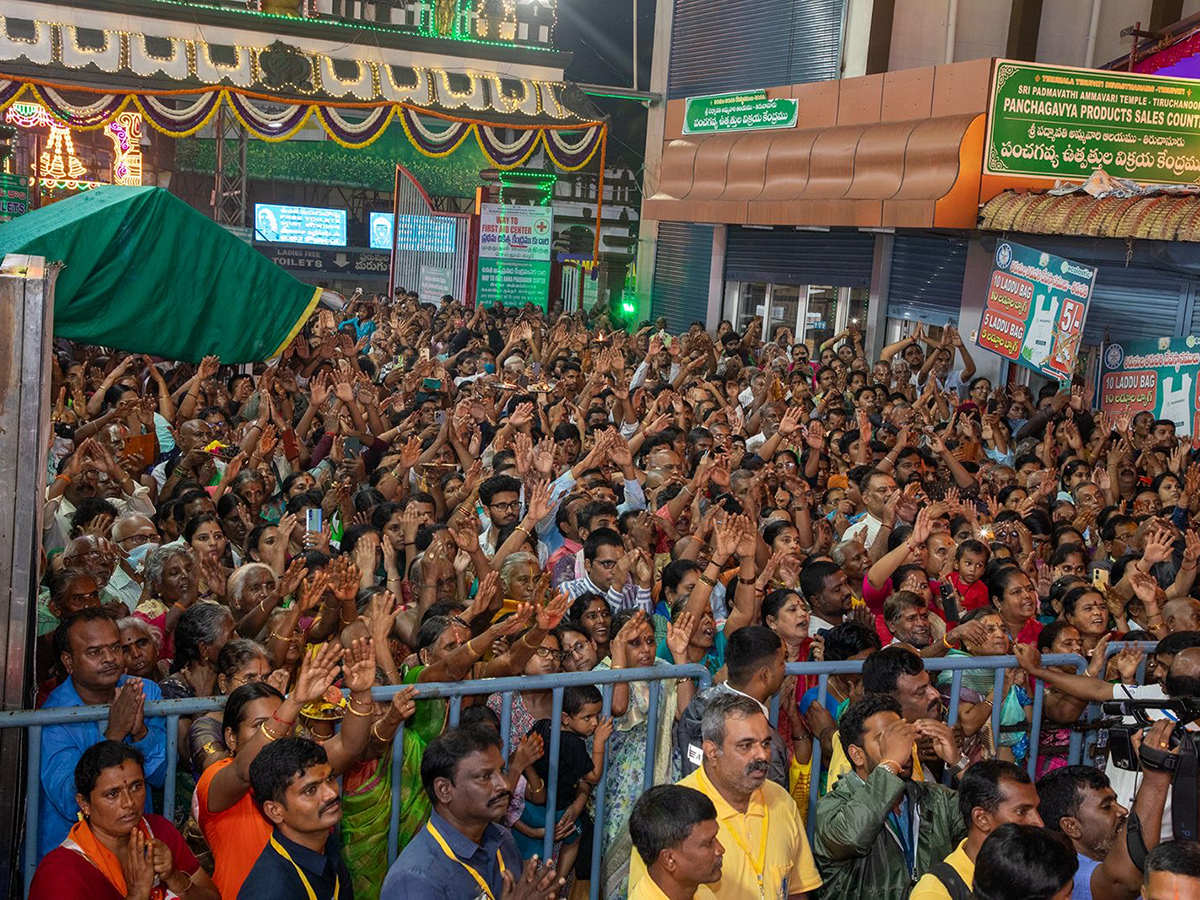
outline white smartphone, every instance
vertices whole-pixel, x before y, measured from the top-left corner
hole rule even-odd
[[[322,518],[322,510],[319,508],[310,508],[306,510],[306,530],[310,532],[320,533],[323,527]]]

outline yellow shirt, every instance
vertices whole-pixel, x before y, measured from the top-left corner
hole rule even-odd
[[[926,873],[918,882],[910,895],[909,900],[950,900],[949,892],[940,880],[930,873]],[[955,869],[969,888],[972,886],[975,867],[975,863],[966,855],[966,839],[964,839],[953,853],[944,860]]]
[[[643,868],[640,880],[629,890],[627,900],[668,900],[665,894]],[[640,861],[635,849],[631,855]]]
[[[721,881],[711,885],[701,885],[695,896],[699,900],[785,900],[790,895],[814,890],[823,882],[816,868],[798,809],[788,792],[775,783],[767,781],[752,795],[747,812],[743,814],[733,809],[707,778],[702,766],[677,783],[699,791],[708,797],[717,809],[718,838],[724,850]],[[644,863],[635,849],[631,854],[630,878],[631,898],[656,897],[653,893],[643,895],[638,893],[649,880]],[[763,879],[761,893],[754,863],[762,859]],[[765,853],[760,857],[764,843],[763,827],[766,828]]]
[[[835,732],[832,738],[832,752],[827,768],[828,774],[826,792],[831,791],[838,780],[852,769],[852,765],[842,747],[840,739],[840,732]],[[924,782],[923,772],[918,755],[915,743],[913,749],[913,765],[912,780]]]

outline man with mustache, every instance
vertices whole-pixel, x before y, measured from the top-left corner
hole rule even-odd
[[[553,865],[540,865],[536,856],[523,864],[511,832],[498,824],[503,818],[511,800],[498,733],[475,724],[446,731],[428,745],[421,761],[421,779],[434,808],[427,823],[412,839],[392,865],[382,886],[381,900],[472,900],[481,896],[493,900],[552,900],[565,882],[557,876]]]
[[[955,793],[942,785],[912,780],[914,746],[922,727],[903,718],[900,703],[890,695],[868,694],[841,716],[839,733],[853,768],[817,804],[813,849],[824,880],[821,900],[848,900],[866,897],[876,900],[905,900],[917,881],[951,853],[966,834]],[[948,761],[958,758],[959,751],[947,729],[934,741],[939,754]]]
[[[1064,835],[1070,840],[1078,859],[1079,867],[1075,877],[1071,900],[1133,900],[1140,892],[1142,885],[1141,873],[1130,859],[1127,848],[1125,827],[1129,810],[1120,803],[1105,774],[1090,766],[1074,765],[1053,769],[1036,782],[1039,801],[1038,810],[1047,828]],[[1150,733],[1165,746],[1171,729],[1156,726]]]
[[[701,886],[718,882],[722,874],[724,848],[718,837],[717,811],[712,801],[696,790],[678,785],[661,785],[652,788],[639,798],[630,816],[629,825],[632,842],[642,860],[650,860],[646,874],[630,892],[629,900],[693,900]]]
[[[250,765],[249,775],[255,802],[264,817],[274,826],[272,836],[240,888],[237,900],[291,900],[298,897],[313,900],[353,900],[353,890],[349,873],[341,857],[340,841],[330,835],[342,818],[340,786],[323,748],[311,739],[288,737],[274,741],[262,749]]]
[[[700,889],[701,896],[725,900],[761,900],[765,898],[800,900],[822,885],[795,801],[786,790],[768,779],[772,750],[771,727],[757,699],[733,692],[711,698],[702,720],[703,764],[678,783],[706,795],[716,808],[719,841],[724,850],[720,882]],[[631,853],[629,884],[633,896],[647,875],[646,864],[638,852]]]
[[[943,758],[937,746],[955,744],[957,739],[952,730],[944,724],[941,697],[924,666],[922,657],[907,647],[893,644],[871,655],[864,662],[862,674],[862,695],[879,694],[890,696],[899,704],[902,717],[917,727],[916,743],[911,754],[911,771],[908,777],[915,781],[934,780],[939,777]],[[852,770],[852,762],[840,736],[835,733],[827,781],[829,791],[843,775]],[[960,753],[945,761],[950,763],[955,777],[966,769],[967,759]],[[925,770],[930,764],[935,770],[930,777]]]
[[[146,718],[143,713],[145,702],[162,700],[161,690],[154,682],[123,675],[124,663],[120,632],[112,613],[99,607],[86,607],[64,618],[54,633],[53,646],[68,679],[48,695],[44,708],[111,705],[107,722],[85,722],[45,726],[42,733],[41,790],[38,844],[39,858],[62,842],[76,819],[74,769],[86,749],[103,739],[128,742],[143,753],[146,781],[161,788],[166,770],[166,718]],[[150,792],[146,794],[149,812]]]
[[[673,731],[674,744],[680,754],[683,774],[690,774],[703,763],[702,724],[705,712],[711,700],[719,696],[734,695],[748,697],[759,703],[765,716],[768,712],[767,705],[779,690],[785,676],[785,649],[778,635],[767,626],[751,625],[738,630],[729,638],[725,655],[727,679],[693,698],[675,724]],[[776,730],[771,728],[772,751],[768,775],[772,781],[786,788],[788,781],[788,756],[786,746]]]

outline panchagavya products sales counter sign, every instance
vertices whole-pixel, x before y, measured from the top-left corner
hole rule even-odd
[[[1154,418],[1173,421],[1179,434],[1192,435],[1194,412],[1200,402],[1200,338],[1190,336],[1179,338],[1148,339],[1105,344],[1101,355],[1100,408],[1114,416],[1132,416],[1142,412],[1150,412]]]
[[[1072,376],[1090,298],[1093,292],[1096,270],[1092,267],[1002,239],[997,244],[985,307],[975,341],[978,346],[1012,360],[1050,379],[1063,382]]]
[[[1026,176],[1082,180],[1100,168],[1110,175],[1144,183],[1191,184],[1200,180],[1200,83],[1194,80],[998,60],[994,69],[985,148],[984,173],[993,175]]]

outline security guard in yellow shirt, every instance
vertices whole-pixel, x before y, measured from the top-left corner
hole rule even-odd
[[[986,838],[1000,825],[1008,823],[1043,826],[1038,812],[1039,796],[1027,772],[1009,761],[985,760],[976,763],[966,770],[959,783],[958,800],[963,819],[967,826],[967,836],[947,858],[921,877],[910,895],[909,900],[958,900],[971,897],[970,888],[973,883],[976,857]]]
[[[679,783],[705,795],[714,805],[718,827],[717,838],[724,849],[720,881],[698,885],[694,896],[700,900],[804,900],[823,883],[815,865],[798,807],[786,790],[766,779],[771,753],[771,728],[757,701],[734,692],[712,699],[702,721],[703,765]],[[660,899],[656,893],[639,894],[648,872],[639,851],[631,853],[630,897]]]
[[[724,849],[718,838],[717,810],[710,799],[694,789],[672,784],[653,787],[639,798],[630,816],[630,834],[637,856],[650,861],[645,874],[629,892],[629,900],[693,900],[700,886],[714,883],[721,878]]]

